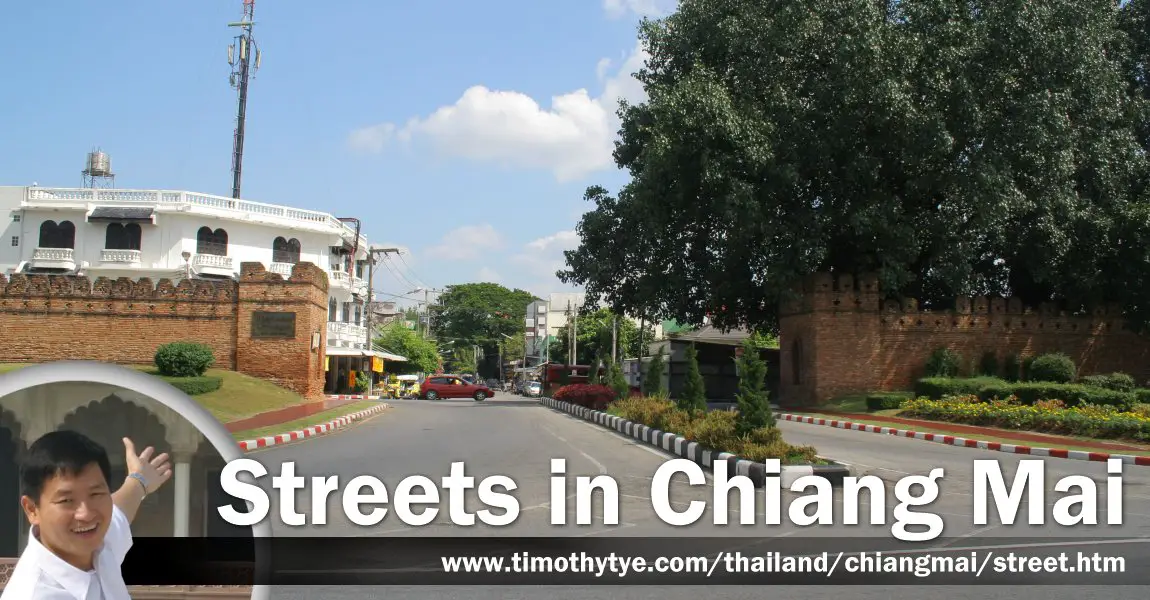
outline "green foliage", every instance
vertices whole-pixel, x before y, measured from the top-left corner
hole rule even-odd
[[[1028,381],[1040,382],[1068,383],[1073,381],[1076,377],[1076,370],[1073,360],[1067,355],[1060,353],[1050,353],[1036,357],[1030,367]]]
[[[1009,382],[998,378],[924,378],[915,383],[915,396],[931,399],[962,396],[974,396],[986,401],[1014,396],[1027,405],[1043,401],[1059,400],[1070,406],[1090,404],[1115,406],[1125,410],[1137,403],[1137,394],[1131,391],[1119,391],[1086,385],[1045,382]]]
[[[874,392],[866,396],[866,404],[868,411],[888,410],[901,408],[905,403],[913,397],[912,394],[900,392]]]
[[[160,346],[154,356],[154,363],[161,375],[169,377],[201,377],[214,363],[214,352],[211,346],[196,342],[174,342]]]
[[[436,344],[433,340],[424,339],[419,333],[407,328],[402,322],[392,322],[382,327],[379,331],[379,335],[375,339],[375,343],[393,353],[407,358],[407,362],[385,362],[385,370],[389,373],[397,374],[418,373],[433,373],[439,365],[439,357]]]
[[[1119,391],[1128,392],[1134,391],[1137,386],[1134,378],[1125,373],[1116,372],[1104,375],[1093,375],[1082,377],[1079,382],[1084,385]]]
[[[677,401],[678,407],[682,410],[690,412],[703,412],[707,410],[707,405],[705,389],[705,382],[700,372],[697,359],[697,352],[694,343],[687,345],[686,352],[687,371],[681,394]]]
[[[927,361],[925,367],[925,375],[928,377],[955,377],[960,373],[962,358],[958,353],[948,348],[939,348],[932,352]]]
[[[536,298],[529,292],[517,289],[513,290],[494,283],[469,283],[448,286],[445,292],[439,296],[438,303],[430,307],[434,337],[453,342],[456,347],[480,346],[483,350],[482,355],[489,358],[484,361],[484,376],[492,376],[498,372],[497,356],[500,343],[505,340],[504,336],[523,337],[523,320],[526,308]],[[459,360],[466,364],[474,364],[474,359],[469,363],[460,355]],[[476,372],[477,364],[470,372]]]
[[[356,372],[355,384],[354,388],[357,393],[362,393],[367,391],[370,384],[370,376],[367,372],[361,371]]]
[[[760,462],[770,459],[780,459],[783,464],[809,464],[818,462],[816,449],[810,446],[797,446],[786,443],[778,427],[763,427],[740,433],[738,427],[738,413],[731,411],[692,412],[683,410],[667,399],[647,396],[630,398],[613,403],[609,409],[610,414],[663,431],[675,433],[712,451],[728,452],[748,460]]]
[[[1022,376],[1022,363],[1017,354],[1012,353],[1007,355],[1004,361],[1003,372],[1003,378],[1007,381],[1012,382],[1021,380]]]
[[[978,372],[981,376],[995,377],[999,375],[998,361],[997,356],[994,351],[985,351],[981,357]]]
[[[617,327],[615,331],[617,350],[616,355],[621,359],[635,357],[634,350],[638,345],[639,333],[637,324],[629,318],[619,317],[616,322],[615,314],[608,308],[600,308],[571,317],[576,326],[577,359],[585,365],[585,357],[597,356],[607,359],[611,356],[612,330],[613,322]],[[551,345],[550,352],[551,360],[569,364],[570,326],[558,334],[558,340]],[[647,324],[647,340],[652,338],[652,326]]]
[[[760,355],[757,347],[749,339],[744,345],[742,356],[738,357],[739,377],[739,391],[737,396],[738,414],[738,422],[737,429],[741,435],[761,427],[776,427],[776,420],[769,406],[769,393],[766,388],[767,365]]]
[[[617,363],[608,360],[607,371],[607,384],[615,393],[617,399],[623,399],[628,398],[631,394],[631,388]]]
[[[667,392],[663,379],[664,372],[666,367],[666,355],[664,349],[660,348],[658,353],[651,357],[647,365],[643,378],[643,394],[650,396],[664,396]]]
[[[628,313],[700,323],[709,312],[717,325],[777,331],[777,305],[810,272],[876,273],[885,293],[917,298],[925,309],[946,305],[959,295],[1005,294],[1032,305],[1053,299],[1075,307],[1108,300],[1127,307],[1132,322],[1146,323],[1150,279],[1149,126],[1147,1],[1137,0],[1116,7],[1113,0],[985,2],[830,0],[769,4],[754,0],[681,3],[669,17],[644,21],[639,35],[651,57],[637,75],[647,100],[620,106],[620,138],[613,157],[630,180],[613,195],[601,186],[589,186],[583,197],[590,205],[577,228],[581,240],[558,277]]]
[[[601,360],[596,356],[592,361],[588,373],[588,384],[598,384],[600,381],[600,368]]]
[[[221,388],[223,381],[221,377],[203,376],[177,377],[160,376],[163,380],[190,396],[203,394],[215,391]]]

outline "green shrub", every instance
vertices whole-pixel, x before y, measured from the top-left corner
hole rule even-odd
[[[1004,360],[1003,371],[1003,379],[1012,382],[1022,380],[1022,363],[1018,355],[1013,353],[1007,355]]]
[[[214,353],[212,348],[205,344],[193,342],[173,342],[159,347],[154,357],[154,363],[161,375],[168,377],[200,377],[214,364]]]
[[[1031,369],[1036,357],[1034,356],[1029,356],[1022,360],[1020,381],[1031,381]]]
[[[902,414],[926,419],[1021,430],[1084,436],[1094,438],[1127,439],[1143,442],[1150,441],[1150,418],[1138,412],[1128,412],[1112,406],[1094,406],[1066,407],[1059,401],[1045,401],[1037,405],[1024,405],[1015,397],[985,403],[971,396],[939,400],[917,399],[907,403]]]
[[[705,381],[700,373],[697,357],[696,346],[692,343],[686,347],[686,355],[687,371],[678,403],[679,409],[690,411],[705,411],[707,407],[705,388]]]
[[[982,402],[1015,396],[1025,405],[1047,400],[1061,400],[1069,406],[1076,406],[1089,404],[1113,406],[1126,411],[1138,402],[1138,396],[1133,392],[1126,392],[1083,385],[1046,382],[1010,382],[994,378],[926,378],[916,382],[915,396],[936,400],[951,396],[977,396]]]
[[[1119,391],[1131,392],[1135,390],[1136,386],[1135,380],[1130,375],[1123,373],[1118,372],[1109,374],[1084,376],[1080,379],[1080,383],[1084,385]]]
[[[1038,382],[1070,383],[1076,378],[1076,368],[1072,360],[1067,355],[1060,353],[1048,353],[1035,358],[1030,367],[1028,380]]]
[[[222,378],[218,377],[204,376],[198,377],[160,377],[165,381],[190,396],[200,395],[218,390],[222,385]]]
[[[866,404],[868,411],[874,411],[896,409],[901,408],[904,403],[913,397],[912,394],[903,392],[876,392],[867,395],[866,400]]]
[[[981,376],[997,377],[999,372],[998,360],[994,351],[985,351],[981,357],[978,372]]]
[[[954,377],[958,375],[961,367],[962,359],[958,353],[948,348],[939,348],[932,352],[926,363],[925,370],[926,377]]]

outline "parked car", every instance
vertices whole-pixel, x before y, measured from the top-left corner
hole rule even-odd
[[[473,398],[477,401],[483,401],[495,395],[494,391],[486,385],[478,385],[465,381],[462,377],[451,375],[436,375],[427,378],[420,387],[420,399],[437,400],[441,398]]]
[[[541,382],[534,381],[526,384],[524,391],[526,396],[531,397],[537,397],[541,395],[542,390],[542,386]]]

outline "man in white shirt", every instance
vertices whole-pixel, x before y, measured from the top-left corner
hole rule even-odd
[[[131,524],[143,499],[158,489],[171,477],[172,471],[167,453],[152,458],[154,450],[151,446],[138,455],[130,438],[124,438],[128,476],[117,491],[112,492],[110,460],[104,448],[82,434],[71,431],[56,431],[45,435],[30,446],[21,468],[23,492],[21,503],[31,526],[27,545],[2,593],[0,600],[131,600],[121,572],[121,565],[132,545]]]

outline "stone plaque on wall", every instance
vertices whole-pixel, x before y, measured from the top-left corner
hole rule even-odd
[[[254,311],[252,315],[251,332],[251,339],[294,339],[296,335],[296,312],[289,312]]]

